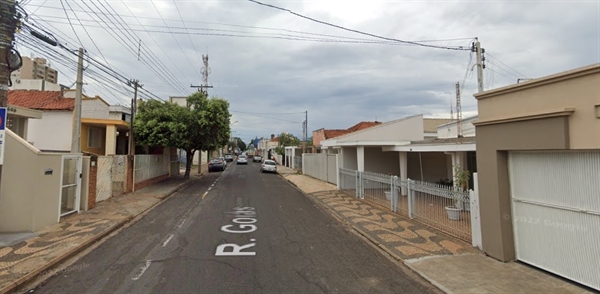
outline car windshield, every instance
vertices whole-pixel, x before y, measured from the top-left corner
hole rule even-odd
[[[275,162],[271,161],[265,161],[265,165],[276,165]]]
[[[240,155],[240,159],[245,159],[246,157],[242,155],[241,157]]]
[[[211,162],[214,163],[218,163],[222,161],[219,159],[212,159]]]

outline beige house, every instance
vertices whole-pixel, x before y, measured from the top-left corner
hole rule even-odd
[[[479,119],[475,122],[477,137],[477,160],[479,176],[481,224],[483,249],[487,255],[502,261],[519,260],[596,289],[600,291],[600,271],[598,264],[600,257],[600,63],[533,80],[477,94]]]

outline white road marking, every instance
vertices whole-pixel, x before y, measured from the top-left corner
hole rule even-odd
[[[209,192],[205,192],[202,196],[202,199],[204,199],[208,193]]]
[[[149,267],[151,263],[150,259],[149,261],[148,259],[143,266],[141,268],[141,272],[139,274],[132,278],[132,280],[138,280],[145,272]]]
[[[177,227],[180,228],[181,228],[186,221],[186,219],[184,218]]]
[[[165,247],[173,237],[175,235],[170,234],[172,235],[168,235],[170,236],[163,242],[162,247]]]
[[[208,190],[209,192],[212,188],[212,186],[208,188]]]

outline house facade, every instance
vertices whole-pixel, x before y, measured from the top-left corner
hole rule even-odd
[[[477,135],[477,155],[479,175],[481,224],[483,251],[490,256],[502,261],[518,260],[599,290],[600,286],[598,263],[600,256],[600,156],[600,63],[477,94],[479,116],[475,124]]]
[[[64,92],[58,91],[17,90],[11,90],[9,94],[9,103],[19,107],[42,111],[42,116],[38,119],[29,121],[26,128],[27,140],[41,151],[54,152],[70,152],[71,149],[74,107],[75,102],[73,90]],[[81,136],[81,152],[99,155],[128,154],[128,141],[129,123],[123,119],[123,113],[116,113],[111,116],[110,105],[99,96],[91,97],[83,96],[82,101]]]

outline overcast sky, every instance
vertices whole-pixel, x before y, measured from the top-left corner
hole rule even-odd
[[[189,86],[202,84],[202,55],[209,55],[209,95],[229,100],[233,135],[246,141],[287,131],[302,139],[302,124],[308,111],[308,136],[316,129],[345,129],[361,121],[389,121],[417,114],[429,117],[450,117],[450,107],[455,104],[455,83],[461,82],[463,118],[476,114],[476,102],[473,95],[477,90],[475,55],[468,50],[453,50],[411,45],[372,37],[329,26],[282,11],[243,0],[202,1],[196,0],[25,0],[23,6],[29,14],[28,22],[51,33],[67,48],[85,47],[90,56],[128,78],[140,80],[146,90],[167,101],[170,96],[186,96],[197,90]],[[488,90],[516,83],[519,78],[536,78],[600,62],[600,1],[413,1],[341,0],[281,1],[265,0],[260,2],[277,6],[320,21],[375,35],[440,47],[469,49],[474,37],[478,37],[485,52],[484,89]],[[117,85],[118,91],[98,84],[102,70],[91,63],[84,74],[86,95],[99,95],[114,104],[129,104],[131,88]],[[33,55],[47,58],[59,72],[59,84],[70,85],[74,83],[76,58],[63,49],[56,49],[70,59],[47,53],[42,46]],[[24,36],[17,42],[21,55],[30,56],[32,44],[23,43]]]

